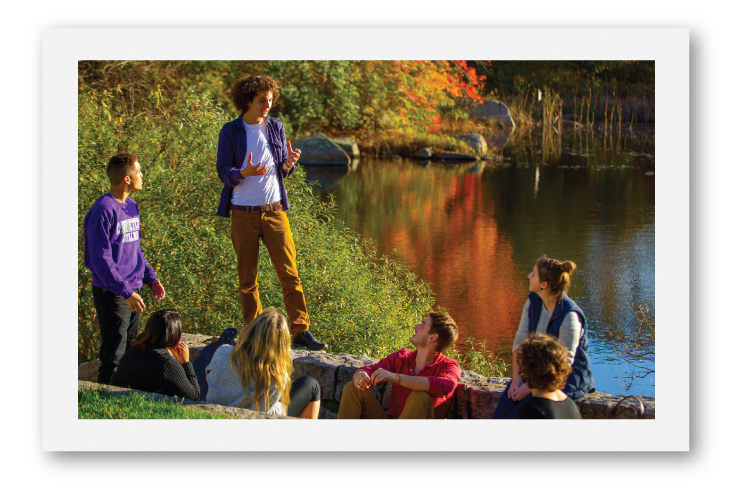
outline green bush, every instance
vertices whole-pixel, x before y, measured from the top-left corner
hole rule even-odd
[[[151,312],[167,307],[179,310],[185,333],[217,335],[226,327],[243,325],[239,298],[236,257],[230,240],[230,220],[215,215],[222,187],[215,170],[216,146],[220,127],[232,118],[218,106],[211,93],[191,90],[177,103],[167,103],[158,87],[149,94],[149,106],[132,112],[121,93],[83,88],[79,94],[78,150],[79,154],[78,238],[79,360],[90,360],[98,356],[99,331],[91,293],[91,273],[83,264],[83,220],[92,203],[109,189],[105,164],[116,152],[129,151],[137,153],[144,173],[144,190],[133,195],[141,209],[142,246],[149,262],[156,271],[168,294],[161,302],[153,301],[147,288],[142,295],[146,304],[143,325]],[[430,287],[399,262],[386,256],[378,257],[372,244],[348,229],[336,230],[332,215],[335,204],[318,202],[309,185],[302,165],[286,183],[291,209],[287,212],[297,248],[299,271],[315,336],[329,344],[331,351],[380,357],[408,345],[412,325],[419,321],[435,302]],[[262,247],[259,265],[260,295],[264,307],[274,306],[284,311],[280,285],[266,250]]]
[[[499,353],[493,353],[486,348],[486,340],[482,340],[476,349],[474,343],[475,339],[470,336],[464,342],[468,347],[463,354],[457,351],[453,348],[444,354],[454,359],[458,362],[462,369],[466,371],[471,371],[487,377],[506,377],[510,375],[509,367]]]

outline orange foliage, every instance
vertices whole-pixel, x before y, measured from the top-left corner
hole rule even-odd
[[[430,131],[437,132],[440,128],[439,107],[453,105],[458,98],[467,98],[477,102],[483,102],[479,92],[484,86],[485,77],[477,75],[475,69],[468,66],[466,61],[393,61],[400,72],[398,83],[398,89],[406,98],[402,100],[402,106],[399,115],[404,124],[425,127]]]

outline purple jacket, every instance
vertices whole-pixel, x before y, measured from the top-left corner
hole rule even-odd
[[[148,286],[156,280],[156,273],[149,265],[140,244],[140,218],[138,204],[131,198],[127,198],[125,203],[118,202],[107,192],[95,202],[84,219],[84,262],[86,267],[91,270],[93,278],[93,286],[105,289],[126,299],[132,295],[134,289],[142,288],[144,281]]]
[[[230,217],[230,206],[233,190],[242,180],[241,171],[247,150],[247,138],[241,115],[236,119],[225,124],[220,131],[219,137],[216,168],[219,179],[225,184],[220,199],[217,215],[224,217]],[[272,118],[267,118],[267,128],[269,143],[276,167],[283,211],[289,210],[289,203],[283,179],[288,177],[294,172],[295,167],[284,173],[283,166],[287,159],[286,137],[283,125],[279,120]]]

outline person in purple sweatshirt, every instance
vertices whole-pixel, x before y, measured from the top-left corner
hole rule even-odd
[[[107,175],[111,184],[110,191],[97,199],[84,219],[84,263],[92,273],[92,290],[101,333],[100,366],[97,382],[108,385],[123,354],[138,334],[141,312],[145,310],[145,305],[141,297],[141,289],[144,283],[150,287],[154,299],[161,300],[165,295],[165,291],[146,259],[140,244],[140,218],[138,205],[129,195],[142,189],[143,175],[136,155],[132,153],[120,153],[111,158],[107,167]]]

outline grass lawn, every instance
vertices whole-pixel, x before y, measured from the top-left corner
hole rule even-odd
[[[219,415],[181,405],[172,401],[166,400],[155,401],[148,398],[143,394],[135,393],[128,396],[115,396],[106,391],[78,390],[78,419],[231,419],[229,415]]]

